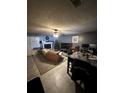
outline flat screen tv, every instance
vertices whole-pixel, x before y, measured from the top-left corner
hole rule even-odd
[[[61,49],[67,49],[71,47],[72,45],[72,43],[61,43]]]
[[[89,47],[92,48],[97,48],[97,45],[95,44],[89,44]]]
[[[89,44],[82,44],[82,48],[89,48]]]

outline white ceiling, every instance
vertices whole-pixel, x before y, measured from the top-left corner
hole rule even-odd
[[[81,0],[81,6],[80,6],[76,8],[72,3],[70,0],[28,0],[27,11],[28,16],[27,17],[28,33],[47,33],[49,34],[53,32],[52,28],[53,29],[58,29],[63,34],[75,34],[80,33],[93,31],[97,31],[97,0]]]

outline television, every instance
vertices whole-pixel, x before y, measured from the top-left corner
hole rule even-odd
[[[61,43],[61,49],[68,49],[68,48],[72,47],[72,43]]]
[[[82,48],[89,48],[89,44],[82,44]]]
[[[93,55],[97,55],[97,44],[89,44],[90,46],[89,45],[89,50],[92,50],[93,51]]]
[[[97,45],[95,44],[89,44],[89,47],[92,48],[97,48]]]

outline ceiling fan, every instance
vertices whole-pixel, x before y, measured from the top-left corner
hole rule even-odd
[[[82,0],[70,0],[72,3],[76,8],[80,6],[82,2],[80,1]]]
[[[44,31],[47,30],[47,31],[51,31],[53,33],[51,34],[56,34],[61,35],[59,34],[63,35],[66,34],[67,31],[73,31],[71,30],[67,30],[55,28],[50,27],[46,26],[40,26],[41,29],[44,29]]]
[[[58,37],[60,34],[60,30],[56,29],[51,29],[54,31],[53,34],[54,37]]]
[[[58,37],[59,35],[63,35],[67,33],[62,31],[73,31],[71,30],[62,30],[54,28],[55,29],[50,29],[53,30],[53,36]]]

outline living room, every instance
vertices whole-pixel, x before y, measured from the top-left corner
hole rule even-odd
[[[68,47],[70,43],[70,48],[76,46],[80,46],[80,48],[82,44],[97,44],[97,32],[95,31],[91,31],[93,32],[86,32],[82,34],[70,35],[62,35],[58,37],[57,38],[51,35],[46,35],[48,34],[44,35],[39,34],[41,35],[36,34],[38,35],[34,34],[28,34],[27,39],[28,39],[27,42],[27,48],[28,46],[27,51],[27,55],[33,55],[31,54],[34,48],[34,50],[37,49],[35,50],[41,49],[46,47],[44,45],[50,44],[49,49],[55,49],[55,46],[56,40],[58,41],[60,45],[59,48],[61,50],[67,48],[67,45]],[[73,36],[78,36],[78,43],[73,43],[72,41],[72,37],[75,37]]]
[[[54,71],[56,68],[59,73],[61,77],[62,76],[64,71],[64,74],[69,80],[68,76],[71,74],[68,75],[68,73],[66,71],[68,67],[67,66],[68,60],[69,62],[68,57],[70,54],[68,50],[73,48],[77,46],[81,47],[80,48],[80,52],[83,54],[86,54],[83,52],[81,52],[81,49],[87,48],[87,45],[89,45],[88,49],[86,50],[88,51],[93,49],[97,49],[97,44],[96,31],[91,32],[85,33],[81,35],[66,35],[58,37],[57,38],[53,36],[47,35],[43,35],[29,34],[27,38],[28,38],[27,44],[28,46],[27,50],[28,56],[28,73],[27,71],[28,77],[28,82],[37,77],[41,77],[42,83],[43,81],[43,86],[46,85],[46,81],[48,82],[50,80],[56,80],[54,79],[47,78],[43,80],[42,79],[47,76],[48,73],[48,76],[50,72],[51,73],[53,74],[58,73]],[[53,90],[49,91],[48,86],[51,86],[51,83],[48,83],[47,88],[43,89],[47,92],[44,93],[50,93],[55,92],[56,89],[52,87],[51,87],[52,89]],[[73,43],[73,37],[76,37],[74,36],[78,36],[79,41],[77,42],[79,43]],[[72,93],[72,85],[71,85],[68,87],[70,88],[65,91],[70,91],[70,93]],[[56,47],[56,40],[58,40],[60,46],[58,47]],[[58,56],[60,52],[65,55],[60,55],[61,57]],[[93,54],[97,56],[97,53],[93,52],[96,54]],[[96,64],[97,64],[96,61],[93,63]],[[68,81],[66,78],[64,81]],[[64,70],[63,72],[61,71],[62,69]],[[90,55],[93,55],[91,52]],[[62,60],[59,59],[62,58]],[[56,74],[55,78],[57,76]],[[67,85],[66,82],[65,85]],[[61,87],[63,85],[62,83]],[[47,46],[44,45],[46,44]],[[70,79],[71,81],[71,76]],[[60,82],[59,80],[58,83]],[[61,72],[59,72],[60,70]],[[52,84],[54,84],[53,82]],[[80,88],[79,90],[81,90]],[[63,91],[62,93],[64,93]],[[52,78],[52,75],[51,76]]]
[[[96,82],[97,76],[97,22],[97,11],[96,9],[97,5],[97,1],[95,0],[89,0],[85,2],[83,2],[83,0],[48,0],[41,1],[43,0],[28,0],[28,14],[27,18],[28,24],[27,22],[28,27],[27,32],[27,73],[28,91],[29,93],[33,93],[30,91],[34,91],[36,93],[38,90],[42,92],[37,92],[40,93],[57,93],[61,91],[61,93],[87,93],[96,92],[97,88],[97,80]],[[38,87],[38,85],[40,81],[40,85]],[[79,64],[74,64],[77,63]]]

